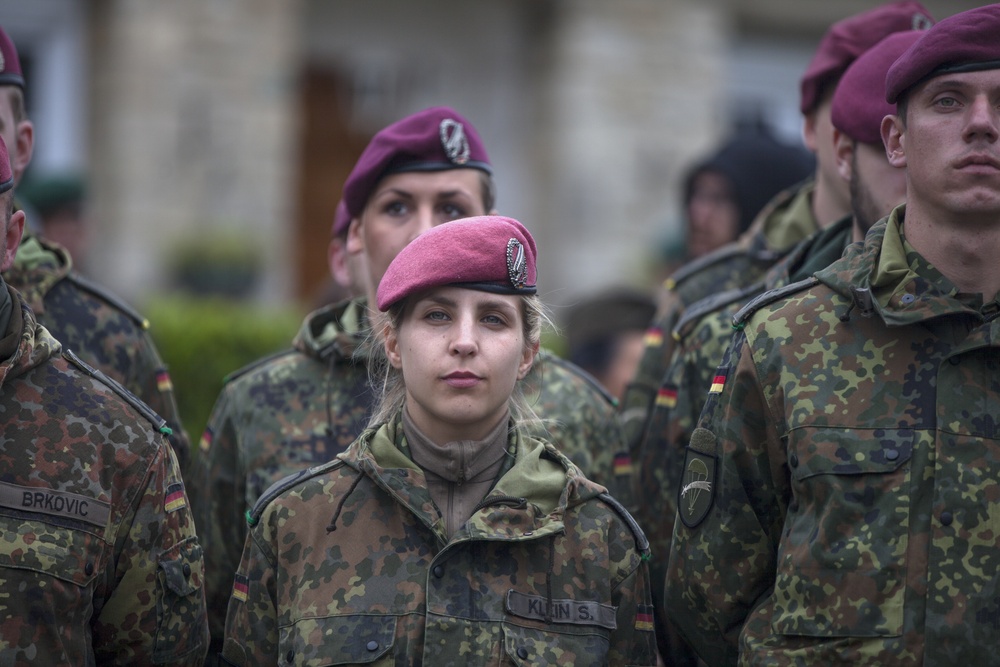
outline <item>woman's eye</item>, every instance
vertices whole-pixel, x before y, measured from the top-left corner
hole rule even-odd
[[[447,319],[447,315],[441,311],[430,311],[425,315],[425,319],[433,321],[443,321]]]
[[[446,204],[441,208],[446,216],[451,219],[456,219],[466,217],[468,217],[464,208],[454,204]]]
[[[506,320],[496,315],[488,315],[483,318],[484,322],[491,325],[504,325]]]
[[[387,214],[395,216],[399,216],[405,214],[407,210],[407,206],[402,202],[398,201],[394,201],[386,204],[383,208],[383,211]]]

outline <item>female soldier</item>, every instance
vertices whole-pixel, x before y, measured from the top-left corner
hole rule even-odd
[[[388,313],[382,332],[386,369],[381,400],[368,429],[336,460],[292,476],[265,493],[250,515],[250,531],[228,610],[223,658],[235,664],[346,664],[449,665],[496,664],[655,665],[644,537],[626,512],[551,445],[526,435],[520,427],[532,415],[517,399],[517,383],[529,371],[538,350],[543,313],[535,291],[535,242],[515,219],[486,216],[447,223],[426,232],[405,247],[391,263],[377,292],[379,310]]]

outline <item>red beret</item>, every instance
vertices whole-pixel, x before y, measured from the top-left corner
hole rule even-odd
[[[895,108],[884,100],[884,89],[886,73],[899,56],[926,33],[922,31],[906,31],[891,34],[856,59],[846,71],[838,83],[832,102],[831,120],[834,126],[851,138],[862,143],[882,145],[881,122],[885,116],[895,113]]]
[[[855,58],[889,34],[900,31],[925,30],[935,22],[930,14],[919,2],[905,0],[900,2],[892,2],[841,20],[833,24],[825,34],[801,81],[800,111],[804,114],[813,111],[819,103],[825,88],[840,77]]]
[[[16,47],[13,42],[1,26],[0,29],[0,85],[15,85],[24,88],[24,81],[21,67]]]
[[[410,171],[436,171],[467,167],[479,169],[489,174],[492,170],[485,148],[476,130],[469,121],[449,107],[434,107],[415,113],[383,129],[374,136],[362,153],[344,185],[343,198],[352,217],[359,217],[369,197],[380,180],[387,174]]]
[[[14,184],[13,171],[10,163],[9,156],[4,140],[0,136],[0,195],[12,189]]]
[[[527,295],[536,293],[536,248],[533,238],[520,222],[507,217],[488,215],[457,220],[437,226],[420,235],[405,247],[390,264],[378,286],[377,297],[379,310],[386,311],[394,304],[419,291],[438,286],[456,286],[503,294]]]
[[[345,202],[342,198],[338,203],[335,211],[334,220],[332,228],[332,233],[334,237],[342,236],[347,233],[351,220],[352,219],[347,209]]]
[[[889,70],[886,79],[886,101],[894,105],[906,90],[931,77],[951,72],[971,71],[1000,68],[1000,3],[960,12],[945,19],[924,34],[923,38],[909,48]]]

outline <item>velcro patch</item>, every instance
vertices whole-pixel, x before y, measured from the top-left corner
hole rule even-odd
[[[546,597],[523,594],[509,589],[505,602],[507,612],[523,618],[554,623],[603,627],[612,630],[616,629],[616,607],[595,602],[563,599],[551,599],[551,608]]]
[[[6,483],[0,483],[0,506],[22,511],[40,513],[82,521],[102,528],[106,526],[110,513],[110,504],[87,496],[44,488],[22,486]]]

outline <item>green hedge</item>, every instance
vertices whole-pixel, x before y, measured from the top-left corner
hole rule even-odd
[[[219,298],[198,298],[185,296],[156,299],[145,304],[143,312],[151,323],[150,332],[170,372],[182,421],[195,447],[207,422],[226,375],[264,356],[289,347],[305,313],[293,309],[280,310]]]

